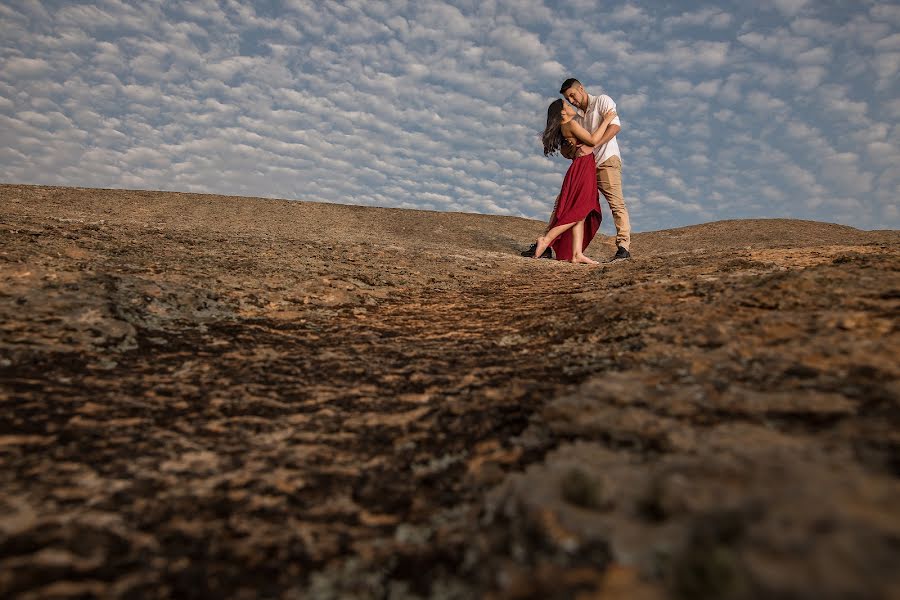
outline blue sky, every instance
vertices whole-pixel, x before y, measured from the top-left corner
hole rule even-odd
[[[5,0],[0,6],[0,178],[2,182],[203,192],[546,218],[567,166],[565,159],[543,157],[539,138],[549,105],[566,76],[579,77],[590,93],[606,92],[619,104],[625,197],[635,231],[648,231],[729,218],[792,217],[842,223],[866,229],[900,226],[900,3],[859,0],[735,0],[731,2],[425,0],[143,1],[52,2]],[[604,205],[604,233],[612,231],[608,207]]]

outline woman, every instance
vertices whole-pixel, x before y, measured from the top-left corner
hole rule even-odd
[[[558,260],[567,260],[574,263],[599,264],[582,253],[599,230],[601,219],[595,162],[592,149],[601,140],[609,124],[617,113],[612,110],[603,115],[603,120],[594,132],[588,132],[574,119],[576,112],[572,106],[559,99],[548,107],[547,125],[542,137],[545,156],[554,154],[558,151],[572,161],[565,176],[555,210],[547,234],[538,238],[534,258],[540,257],[548,247],[552,247]]]

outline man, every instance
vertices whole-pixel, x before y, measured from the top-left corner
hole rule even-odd
[[[621,124],[617,115],[612,121],[598,145],[593,149],[596,165],[596,178],[599,191],[606,199],[611,211],[616,229],[616,239],[617,251],[612,260],[621,260],[630,258],[630,222],[628,212],[623,199],[621,179],[621,159],[616,136],[621,129]],[[560,94],[579,111],[577,119],[588,132],[594,131],[602,121],[602,115],[607,111],[616,108],[615,102],[607,95],[592,96],[587,93],[581,83],[572,77],[564,81],[560,89]]]

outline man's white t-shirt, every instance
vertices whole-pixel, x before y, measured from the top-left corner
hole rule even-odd
[[[602,121],[602,114],[611,109],[616,109],[616,105],[612,98],[606,95],[594,96],[588,94],[588,105],[587,110],[582,112],[580,109],[576,108],[583,127],[590,133],[594,131]],[[621,157],[616,137],[615,136],[604,144],[596,146],[593,151],[595,159],[597,167],[612,156],[617,156]],[[610,123],[621,126],[618,115]]]

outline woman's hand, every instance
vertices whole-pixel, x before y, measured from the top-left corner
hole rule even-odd
[[[610,121],[616,117],[617,113],[615,109],[611,109],[604,113],[603,114],[602,119],[605,121]]]

